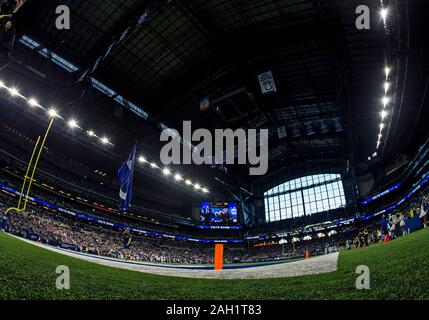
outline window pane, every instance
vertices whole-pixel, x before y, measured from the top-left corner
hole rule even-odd
[[[263,194],[269,197],[264,199],[265,209],[266,221],[277,221],[283,219],[289,219],[293,217],[299,217],[303,215],[326,211],[338,208],[345,205],[345,198],[343,186],[340,174],[328,174],[307,176],[291,180],[272,188]],[[304,190],[284,194],[276,196],[272,196],[272,194],[286,192],[302,188]],[[336,182],[329,182],[338,179]],[[317,186],[313,185],[320,184]]]

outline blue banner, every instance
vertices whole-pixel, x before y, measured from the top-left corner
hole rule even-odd
[[[120,198],[119,211],[123,212],[129,209],[132,197],[132,188],[134,168],[135,163],[136,149],[136,143],[134,146],[127,160],[121,167],[118,171],[118,178],[120,185],[119,196]]]

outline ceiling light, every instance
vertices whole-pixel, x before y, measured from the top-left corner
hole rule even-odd
[[[385,82],[384,85],[385,94],[387,94],[388,90],[389,90],[390,84],[389,82]]]
[[[146,162],[146,159],[142,156],[141,155],[138,159],[139,162]]]
[[[382,98],[382,102],[384,107],[388,106],[387,105],[390,101],[390,99],[389,98],[385,96],[385,97]]]
[[[177,181],[182,180],[182,176],[179,174],[175,174],[174,179]]]
[[[193,183],[189,180],[187,180],[186,179],[185,184],[190,185]]]
[[[384,123],[381,123],[379,127],[380,127],[380,131],[381,129],[382,131],[385,126]]]
[[[15,88],[10,88],[12,89],[9,89],[10,94],[13,96],[19,95],[19,91]]]
[[[102,137],[101,140],[102,144],[108,144],[109,143],[109,139],[106,137]]]
[[[168,168],[164,168],[162,172],[163,172],[164,175],[170,175],[171,173],[171,172]]]
[[[195,189],[198,190],[202,187],[200,185],[196,183],[194,186]]]
[[[384,120],[384,119],[388,114],[389,113],[385,110],[384,110],[380,112],[382,113],[381,114],[382,120]]]
[[[78,127],[77,121],[73,119],[72,119],[68,122],[68,126],[71,128],[75,128]]]
[[[94,131],[90,130],[87,131],[88,136],[92,136],[90,137],[94,136],[95,136],[95,135]]]
[[[31,98],[28,100],[28,104],[31,106],[37,106],[38,104],[37,100],[33,99],[35,98]]]
[[[384,70],[386,78],[388,78],[390,74],[391,70],[390,68],[386,66]]]
[[[53,117],[57,117],[58,115],[57,111],[53,108],[52,108],[48,110],[48,115],[53,118]]]
[[[204,188],[202,188],[202,190],[204,193],[208,193],[209,192],[208,189]]]
[[[157,168],[158,166],[154,163],[152,163],[150,164],[152,168]]]
[[[382,10],[381,8],[380,14],[383,20],[385,21],[387,17],[388,13],[388,12],[387,8],[383,8]]]

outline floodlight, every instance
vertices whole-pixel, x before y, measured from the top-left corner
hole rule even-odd
[[[28,100],[28,104],[31,106],[37,106],[38,104],[37,100],[33,99],[35,98],[31,98]]]
[[[57,111],[53,108],[52,108],[48,110],[48,115],[53,118],[58,116],[58,115]]]
[[[72,119],[68,122],[68,126],[71,128],[75,128],[78,127],[77,121],[73,119]]]
[[[387,8],[383,8],[382,10],[381,8],[380,14],[384,22],[386,20],[388,13],[388,12]]]
[[[12,96],[14,96],[19,95],[19,91],[15,88],[10,88],[9,91]]]

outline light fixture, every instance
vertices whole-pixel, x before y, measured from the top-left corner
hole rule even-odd
[[[189,180],[187,180],[186,179],[185,184],[190,185],[193,183]]]
[[[381,111],[382,122],[384,119],[388,114],[388,112],[386,110],[382,110],[384,111]]]
[[[390,83],[386,81],[384,84],[384,87],[385,93],[386,95],[390,87]]]
[[[57,111],[53,108],[52,108],[48,110],[48,115],[52,118],[57,117],[58,115]]]
[[[37,100],[33,99],[35,98],[31,98],[28,100],[28,104],[31,106],[37,106],[38,104]]]
[[[142,156],[141,155],[138,159],[139,162],[146,162],[146,159]]]
[[[88,136],[91,136],[89,137],[95,136],[95,135],[94,131],[90,130],[87,131]]]
[[[157,168],[158,166],[154,163],[152,163],[150,164],[152,168]]]
[[[109,143],[109,139],[106,137],[102,137],[101,139],[101,143],[104,144],[108,144]]]
[[[382,8],[380,12],[380,14],[384,22],[385,22],[388,14],[388,12],[387,8]]]
[[[197,191],[198,190],[202,187],[197,183],[194,185],[194,187]]]
[[[168,168],[164,168],[162,172],[163,172],[164,175],[170,175],[171,173],[171,172]]]
[[[391,70],[390,68],[386,66],[384,70],[386,78],[387,79],[389,77]]]
[[[380,124],[379,128],[380,126],[380,131],[383,130],[384,126],[385,127],[384,123],[380,123]]]
[[[208,193],[209,192],[208,189],[204,188],[202,188],[202,190],[204,193]]]
[[[182,176],[179,174],[175,174],[174,179],[177,181],[182,180]]]
[[[12,96],[16,96],[19,95],[19,91],[15,88],[10,88],[9,91]]]
[[[384,107],[386,107],[390,101],[390,99],[386,96],[382,98],[382,102]]]
[[[72,119],[68,122],[68,126],[71,128],[75,128],[78,127],[77,121],[73,119]]]

